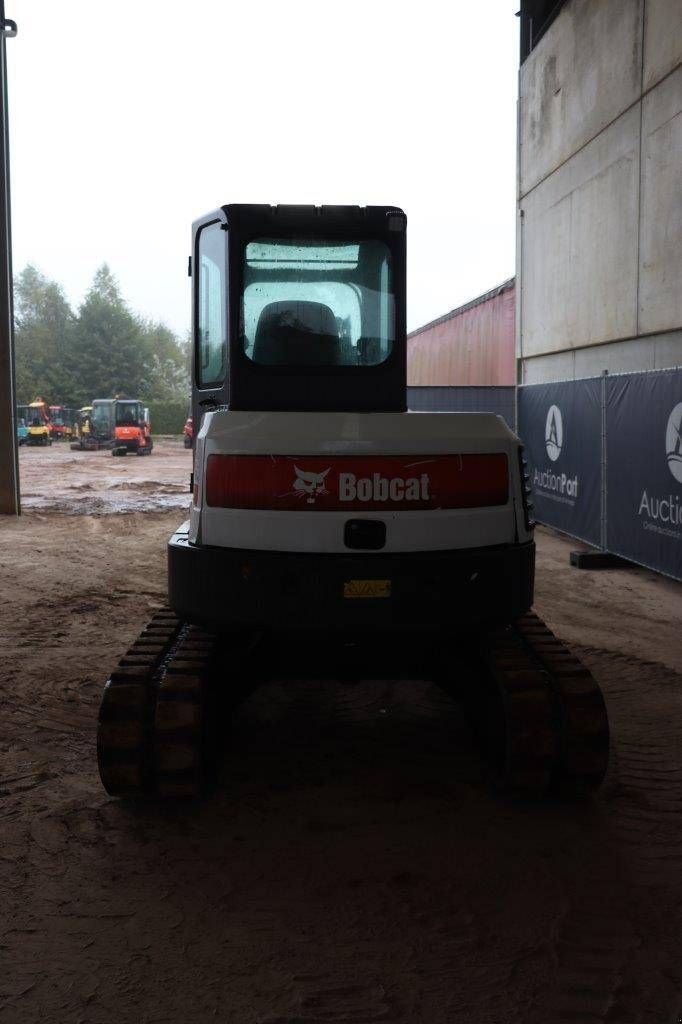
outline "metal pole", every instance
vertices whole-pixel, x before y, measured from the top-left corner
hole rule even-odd
[[[607,401],[607,383],[608,371],[603,369],[601,377],[601,393],[600,397],[601,405],[601,490],[600,501],[601,509],[600,544],[602,552],[607,550],[607,518],[608,512],[607,505],[608,501],[607,480]]]
[[[6,38],[16,36],[16,24],[5,18],[4,0],[0,0],[0,110],[2,114],[2,127],[0,142],[0,513],[17,515],[20,511],[15,389],[12,278],[9,170],[9,151]]]

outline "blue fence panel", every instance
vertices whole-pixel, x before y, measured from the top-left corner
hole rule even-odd
[[[678,579],[682,576],[682,369],[609,376],[606,383],[606,537],[608,550]]]
[[[537,520],[598,547],[602,542],[602,381],[600,377],[579,380],[532,385],[519,388],[518,400],[519,434],[524,444],[529,467]]]

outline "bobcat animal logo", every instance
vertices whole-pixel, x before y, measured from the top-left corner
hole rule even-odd
[[[673,408],[668,420],[666,435],[666,455],[669,468],[672,475],[678,482],[682,483],[682,401]]]
[[[563,426],[562,415],[559,407],[555,405],[551,405],[548,411],[545,429],[545,441],[547,453],[551,461],[555,462],[558,458],[561,452],[563,445]]]
[[[317,497],[329,493],[325,485],[325,481],[331,467],[320,473],[315,473],[302,470],[295,465],[296,478],[293,485],[294,491],[301,497],[306,497],[306,504],[314,504]]]

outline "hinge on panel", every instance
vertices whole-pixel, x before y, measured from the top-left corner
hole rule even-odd
[[[192,277],[192,259],[191,254],[188,258],[188,276]]]
[[[16,37],[18,30],[17,23],[11,19],[4,18],[2,22],[1,34],[7,38]]]

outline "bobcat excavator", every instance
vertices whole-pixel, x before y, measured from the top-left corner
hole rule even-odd
[[[323,668],[357,677],[430,678],[456,688],[472,718],[492,781],[505,791],[527,795],[593,790],[601,784],[608,763],[609,731],[603,696],[590,673],[532,611],[535,553],[530,492],[521,442],[497,415],[481,413],[413,413],[406,411],[406,217],[395,207],[317,207],[227,205],[195,222],[192,235],[193,359],[192,417],[196,428],[190,516],[168,543],[169,607],[160,610],[121,659],[105,685],[98,725],[98,765],[106,791],[119,797],[197,795],[210,777],[216,750],[216,700],[230,705],[250,682],[306,672],[323,685]],[[286,657],[287,645],[307,651],[307,658]]]

